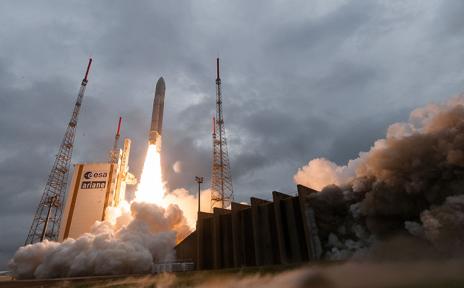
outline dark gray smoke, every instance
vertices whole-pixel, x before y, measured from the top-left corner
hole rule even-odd
[[[394,235],[412,235],[420,241],[425,241],[444,255],[464,254],[464,96],[460,96],[444,104],[431,104],[413,111],[409,123],[397,123],[390,126],[385,139],[378,140],[369,151],[360,153],[359,158],[352,160],[345,166],[339,166],[325,159],[313,159],[295,175],[295,182],[317,189],[324,187],[313,199],[322,240],[327,250],[326,257],[331,258],[346,258],[354,254],[360,255],[379,240],[389,239]]]

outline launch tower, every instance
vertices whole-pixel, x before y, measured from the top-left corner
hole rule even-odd
[[[46,238],[55,241],[58,239],[59,228],[63,210],[64,200],[67,184],[71,159],[73,148],[78,117],[88,79],[87,79],[92,61],[90,57],[84,79],[81,81],[81,85],[71,118],[68,124],[66,131],[44,189],[44,191],[37,209],[25,243],[26,244],[31,244],[42,241]]]
[[[118,146],[120,135],[120,131],[122,119],[122,117],[119,117],[119,120],[116,133],[115,136],[113,147],[109,154],[109,162],[117,165],[119,156],[119,150]]]
[[[213,131],[212,135],[213,141],[213,155],[212,164],[211,187],[211,206],[214,207],[227,208],[233,200],[233,191],[232,180],[229,161],[225,129],[224,124],[222,106],[221,83],[219,68],[219,58],[217,58],[216,98],[216,113],[213,119]]]

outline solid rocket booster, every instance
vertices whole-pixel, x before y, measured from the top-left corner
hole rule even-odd
[[[152,117],[151,126],[149,134],[149,144],[154,144],[157,146],[157,150],[160,151],[161,147],[161,140],[162,126],[164,105],[165,91],[165,83],[162,77],[158,79],[155,90],[155,95],[153,105]]]

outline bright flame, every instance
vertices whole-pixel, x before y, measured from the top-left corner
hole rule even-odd
[[[111,223],[116,224],[119,218],[130,214],[130,204],[133,202],[141,202],[152,203],[166,209],[170,205],[176,205],[181,209],[189,227],[194,228],[196,224],[198,199],[196,195],[190,195],[188,191],[184,189],[177,189],[168,193],[162,178],[161,167],[160,154],[155,144],[149,144],[142,173],[133,199],[129,201],[121,201],[118,206],[107,210],[107,218]],[[209,207],[209,202],[210,196],[209,191],[202,191],[202,203],[203,211]]]
[[[161,167],[160,158],[160,153],[158,152],[155,144],[150,144],[148,148],[142,173],[141,178],[136,190],[135,195],[135,201],[139,202],[143,202],[154,203],[161,206],[165,206],[163,201],[164,195],[164,185],[162,181]]]

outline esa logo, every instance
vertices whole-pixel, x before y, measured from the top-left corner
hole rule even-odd
[[[89,171],[85,173],[84,172],[84,177],[85,179],[102,178],[106,178],[107,176],[107,172],[93,172]]]

